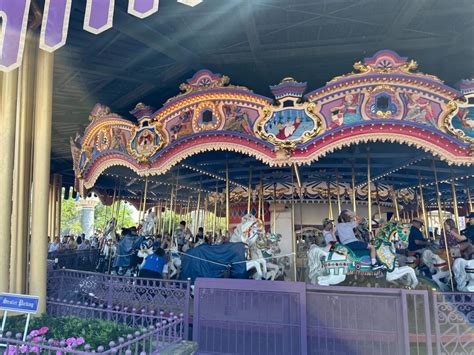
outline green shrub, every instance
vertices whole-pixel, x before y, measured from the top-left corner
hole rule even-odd
[[[92,319],[83,319],[75,317],[56,317],[44,314],[39,317],[32,318],[29,325],[28,333],[42,327],[50,328],[46,334],[47,339],[53,338],[57,340],[66,339],[72,337],[83,337],[86,343],[95,348],[101,345],[108,348],[108,343],[112,340],[117,343],[118,337],[125,337],[129,334],[132,334],[139,329],[130,327],[125,325],[109,321]],[[16,316],[7,318],[5,330],[10,331],[14,334],[23,332],[26,316]]]

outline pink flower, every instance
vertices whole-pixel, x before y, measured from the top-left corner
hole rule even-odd
[[[49,328],[47,327],[43,327],[39,329],[38,332],[40,334],[46,334],[44,333],[48,332]]]
[[[17,347],[12,345],[9,345],[7,349],[7,354],[10,355],[16,355],[17,353]]]
[[[85,343],[85,339],[82,337],[80,337],[76,339],[76,343],[77,345],[81,345]]]
[[[40,334],[38,330],[34,330],[30,332],[30,336],[36,337],[37,336]]]
[[[66,338],[66,342],[68,346],[71,346],[76,343],[76,338],[72,337],[67,339]]]

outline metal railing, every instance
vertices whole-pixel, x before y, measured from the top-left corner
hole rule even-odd
[[[48,311],[54,314],[63,315],[67,314],[81,316],[95,316],[93,318],[123,320],[129,325],[139,321],[134,319],[139,315],[144,316],[147,320],[138,320],[147,323],[153,322],[156,316],[182,315],[187,325],[189,317],[190,283],[186,281],[181,281],[127,277],[64,269],[49,271],[48,276],[47,297]],[[185,327],[185,340],[187,337],[187,327]]]

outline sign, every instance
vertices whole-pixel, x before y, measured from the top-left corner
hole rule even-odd
[[[5,293],[0,293],[0,310],[8,311],[12,311],[24,313],[35,314],[38,308],[39,296],[24,295]]]

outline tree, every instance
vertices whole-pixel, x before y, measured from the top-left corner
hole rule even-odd
[[[71,198],[67,199],[68,200],[63,199],[61,205],[61,231],[63,235],[72,234],[78,234],[82,232],[82,229],[80,221],[80,213],[81,215],[80,209],[76,204],[75,200]]]
[[[112,217],[116,217],[118,221],[117,225],[118,229],[132,226],[136,224],[136,222],[133,217],[134,211],[134,207],[124,201],[118,201],[112,206],[106,206],[101,203],[98,204],[95,208],[94,222],[95,230],[103,230],[106,225],[107,221],[111,219]]]

